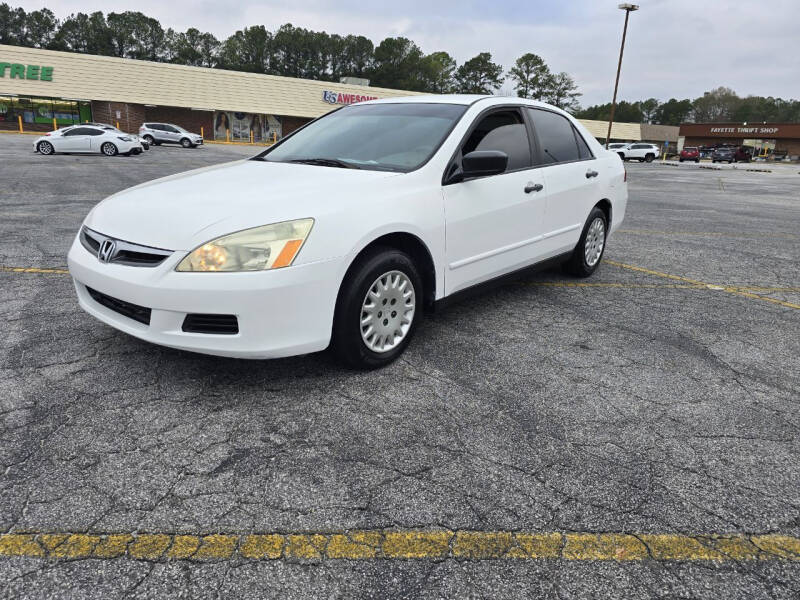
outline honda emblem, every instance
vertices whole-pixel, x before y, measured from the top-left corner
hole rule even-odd
[[[116,245],[115,241],[106,239],[101,244],[99,249],[97,253],[98,260],[101,262],[107,263],[111,261],[115,253]]]

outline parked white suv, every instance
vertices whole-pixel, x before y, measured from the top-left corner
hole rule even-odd
[[[193,171],[122,191],[98,204],[87,216],[69,252],[68,261],[81,307],[98,319],[129,334],[162,345],[209,354],[247,358],[269,358],[321,351],[330,345],[349,364],[363,368],[383,366],[403,353],[425,311],[469,288],[528,267],[560,264],[577,277],[591,276],[600,263],[608,237],[623,221],[628,196],[624,165],[615,154],[604,149],[582,125],[562,110],[531,100],[493,96],[440,95],[378,100],[342,107],[310,123],[253,158]]]
[[[200,134],[192,133],[177,125],[164,123],[147,122],[142,124],[139,130],[139,136],[151,145],[159,145],[163,143],[168,143],[179,144],[185,148],[192,148],[203,144],[203,139]]]
[[[616,152],[625,160],[637,160],[640,162],[651,162],[659,155],[660,147],[656,145],[647,143],[631,143],[623,149],[617,149]]]

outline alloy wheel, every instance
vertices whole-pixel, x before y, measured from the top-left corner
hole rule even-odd
[[[53,153],[53,146],[48,142],[43,142],[39,144],[39,152],[44,155],[49,155]]]
[[[113,143],[107,142],[103,144],[101,148],[103,153],[107,156],[114,156],[116,153],[116,147],[112,144]]]
[[[603,251],[605,240],[605,224],[602,218],[596,217],[592,222],[587,231],[585,242],[584,254],[586,263],[589,267],[594,267],[599,261]]]
[[[410,329],[414,318],[416,298],[413,283],[403,271],[393,270],[379,276],[369,288],[362,304],[360,319],[361,336],[364,343],[372,352],[381,353],[388,352],[401,343]]]

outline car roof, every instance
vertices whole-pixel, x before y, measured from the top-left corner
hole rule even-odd
[[[432,103],[449,104],[472,105],[477,103],[488,104],[515,104],[546,108],[556,110],[563,112],[563,110],[543,102],[512,96],[465,94],[424,94],[420,95],[384,98],[361,102],[356,105],[373,104],[418,103]]]

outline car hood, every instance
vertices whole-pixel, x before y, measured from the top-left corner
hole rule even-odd
[[[86,226],[103,234],[134,243],[172,250],[190,250],[207,241],[238,230],[293,219],[311,217],[317,219],[327,213],[342,210],[354,202],[362,201],[385,181],[401,174],[395,172],[375,171],[297,164],[244,160],[195,170],[152,181],[120,192],[102,201],[90,212],[85,221]]]

